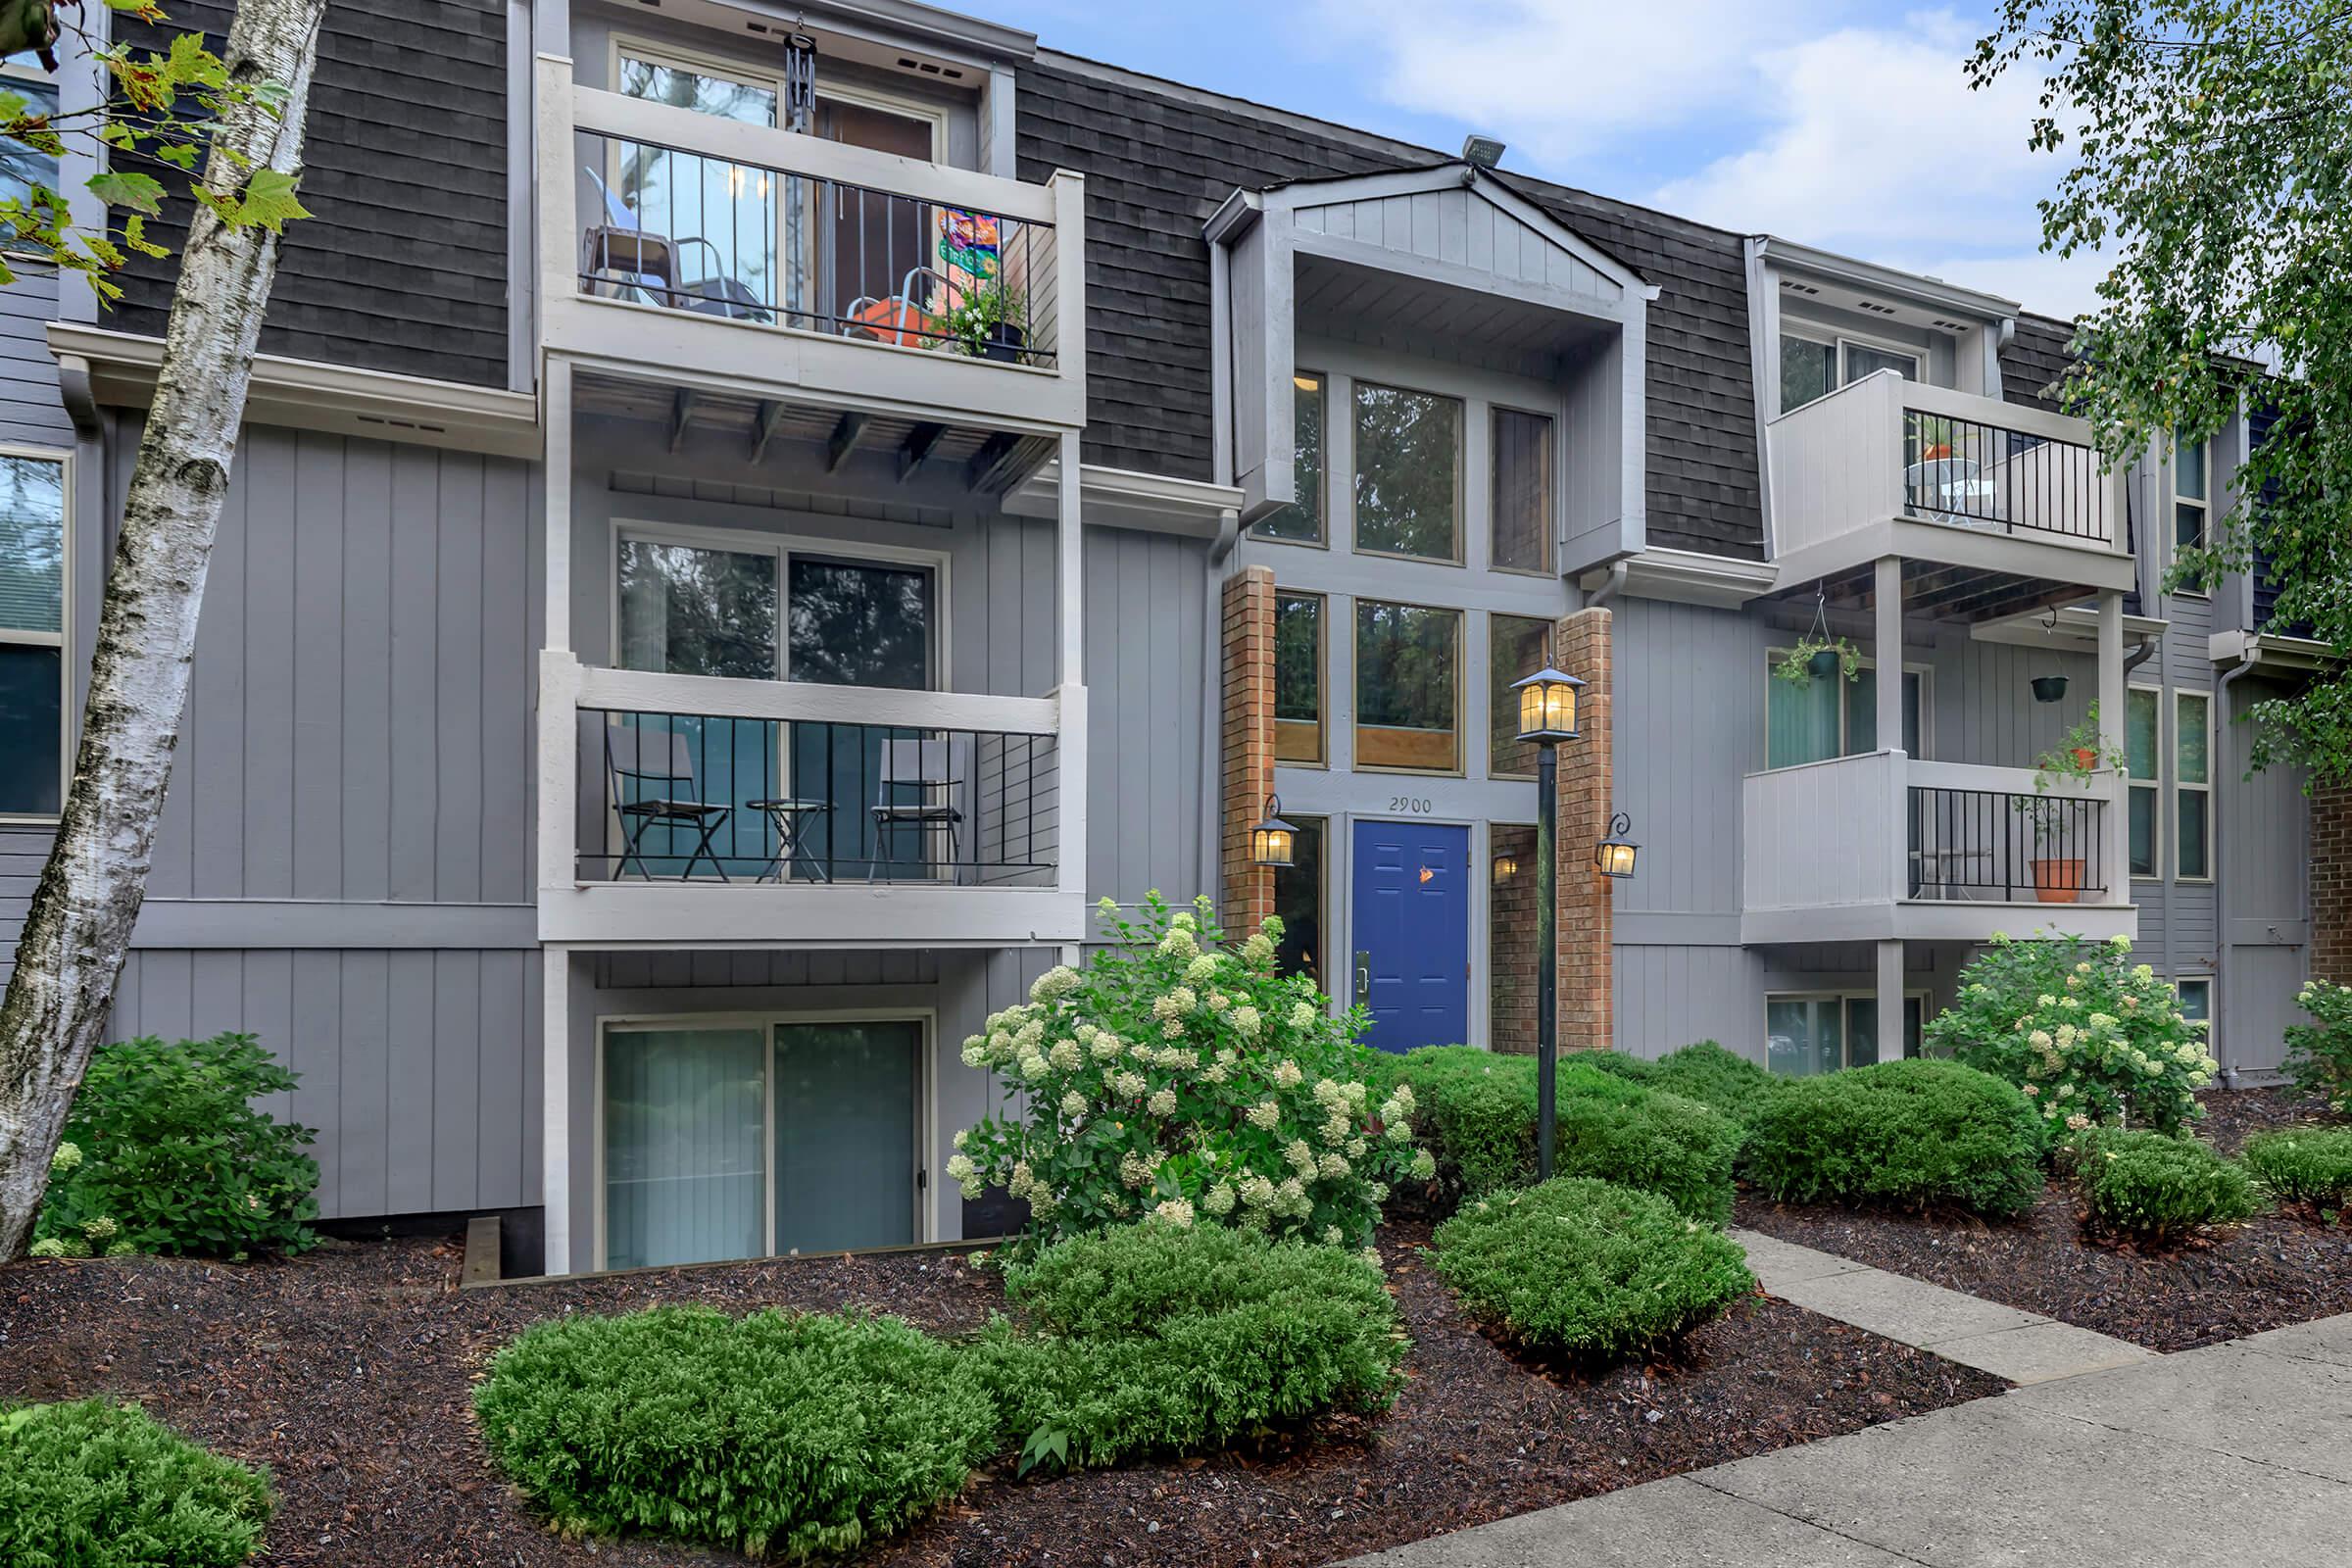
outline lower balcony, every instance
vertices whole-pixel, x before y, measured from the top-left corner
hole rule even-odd
[[[540,891],[542,940],[629,946],[981,946],[1076,939],[1083,935],[1082,863],[1067,849],[1083,837],[1084,689],[1032,699],[688,676],[584,667],[552,654],[542,679],[547,711],[569,716],[571,732],[549,746],[564,779],[543,778],[547,799],[573,799],[567,843],[543,826],[542,850],[571,874]]]
[[[2042,790],[2030,770],[1917,760],[1898,751],[1883,751],[1748,775],[1742,790],[1742,941],[1750,944],[1878,940],[1984,941],[1997,933],[2136,937],[2136,915],[2122,869],[2116,779],[2102,774],[2087,788],[2063,782]]]

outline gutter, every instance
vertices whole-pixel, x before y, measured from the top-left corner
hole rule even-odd
[[[2230,876],[2225,851],[2227,809],[2221,808],[2218,800],[2211,828],[2215,874],[2217,945],[2215,982],[2208,1035],[2210,1041],[2213,1026],[2223,1019],[2231,995],[2229,979],[2233,943],[2230,924]],[[2229,776],[2229,688],[2255,667],[2258,656],[2251,650],[2216,681],[2213,697],[2222,721],[2214,727],[2215,765],[2212,771],[2216,780]],[[2221,1081],[2226,1088],[2237,1088],[2238,1069],[2233,1064],[2221,1070]]]

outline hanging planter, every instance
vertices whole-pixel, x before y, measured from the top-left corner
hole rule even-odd
[[[1857,680],[1863,660],[1858,648],[1845,637],[1830,635],[1826,620],[1826,604],[1818,594],[1814,625],[1772,666],[1773,677],[1799,689],[1841,672],[1847,681]]]
[[[2050,704],[2062,701],[2068,688],[2069,678],[2062,674],[2034,677],[2030,682],[2033,695],[2036,702]]]

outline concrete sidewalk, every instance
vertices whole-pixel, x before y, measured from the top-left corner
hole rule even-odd
[[[2215,1568],[2352,1565],[2352,1314],[2196,1350],[2067,1377],[1936,1412],[1458,1532],[1360,1559],[1387,1568],[1986,1568],[2066,1563],[2067,1568]]]

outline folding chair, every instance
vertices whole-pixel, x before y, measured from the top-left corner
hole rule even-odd
[[[624,875],[629,861],[635,859],[643,879],[652,880],[643,846],[644,836],[656,825],[688,828],[699,836],[681,876],[691,879],[696,864],[707,858],[721,882],[730,880],[710,844],[715,832],[730,818],[733,807],[703,801],[694,776],[691,745],[682,734],[609,721],[606,730],[606,752],[612,803],[624,830],[624,850],[615,869],[615,878]]]
[[[928,739],[885,739],[881,744],[881,767],[872,816],[876,841],[869,861],[869,884],[875,880],[895,829],[911,824],[921,830],[926,870],[930,864],[929,842],[933,833],[944,832],[948,842],[947,866],[954,869],[963,814],[956,801],[958,781],[954,773],[952,742],[945,737]]]

